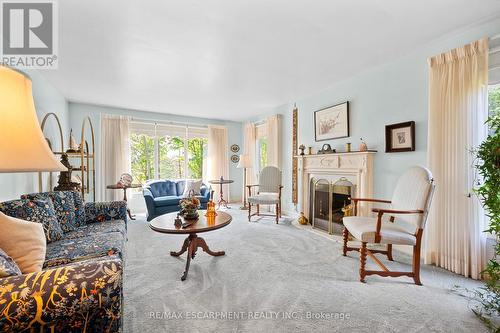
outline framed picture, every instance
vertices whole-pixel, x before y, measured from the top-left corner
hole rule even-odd
[[[314,112],[315,135],[315,141],[320,141],[340,138],[349,137],[349,103],[345,102],[340,104],[316,111]]]
[[[385,126],[386,146],[386,152],[390,153],[394,152],[398,152],[415,151],[415,121],[406,122],[395,124]]]

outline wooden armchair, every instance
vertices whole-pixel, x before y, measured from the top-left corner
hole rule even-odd
[[[259,176],[259,185],[247,185],[248,191],[248,201],[249,205],[248,212],[248,221],[250,222],[252,216],[272,216],[276,218],[276,224],[278,224],[281,213],[281,194],[283,186],[281,184],[281,171],[275,167],[270,166],[263,168]],[[268,214],[260,214],[260,204],[269,205],[275,205],[276,213],[272,215]],[[256,205],[257,211],[253,214],[251,213],[252,205]],[[252,194],[252,188],[258,188],[257,194]]]
[[[376,275],[390,277],[408,276],[414,279],[415,284],[421,285],[420,276],[420,262],[421,240],[432,198],[435,186],[430,171],[422,167],[413,167],[400,177],[394,191],[392,200],[385,200],[362,198],[350,198],[354,206],[354,216],[343,218],[344,227],[343,238],[344,243],[342,255],[346,256],[348,251],[360,251],[360,281],[364,283],[366,275]],[[402,272],[390,271],[374,254],[378,253],[385,254],[388,260],[392,261],[392,244],[413,246],[412,272]],[[372,212],[377,213],[377,217],[363,217],[357,216],[358,202],[371,202],[388,204],[389,208],[373,208]],[[369,255],[382,270],[378,271],[365,269],[367,255]],[[361,248],[348,247],[349,233],[355,239],[361,242]],[[366,248],[368,243],[375,244],[386,244],[386,250],[370,249]]]

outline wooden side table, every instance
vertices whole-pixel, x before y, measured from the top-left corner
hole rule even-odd
[[[123,201],[127,202],[127,189],[132,188],[140,188],[143,186],[140,184],[131,184],[130,186],[126,186],[126,187],[115,184],[111,185],[107,185],[106,189],[118,190],[122,189],[124,194],[123,199]],[[131,220],[135,220],[135,215],[132,215],[127,203],[127,212]]]
[[[226,208],[231,208],[227,206],[228,202],[224,199],[223,194],[223,185],[232,183],[235,181],[231,180],[221,179],[223,178],[215,180],[210,180],[209,183],[212,184],[220,185],[220,197],[218,203],[218,207],[219,209],[222,205],[223,206]]]

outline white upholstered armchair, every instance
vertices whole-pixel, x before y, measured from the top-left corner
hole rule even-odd
[[[343,253],[345,257],[348,251],[360,251],[360,281],[364,283],[365,275],[375,275],[394,277],[405,276],[412,277],[416,285],[421,285],[420,276],[420,260],[421,240],[432,198],[434,187],[431,171],[423,167],[416,166],[411,168],[400,177],[394,190],[392,200],[384,200],[361,198],[351,198],[354,206],[354,216],[343,218],[344,228],[343,238],[344,242]],[[392,261],[392,244],[413,246],[412,272],[390,272],[374,254],[379,253],[387,255],[388,260]],[[383,203],[388,205],[387,209],[383,208],[375,208],[371,210],[378,215],[375,217],[365,217],[357,216],[358,202]],[[378,271],[364,269],[368,254],[382,270]],[[349,233],[356,240],[361,241],[361,248],[349,247],[348,243]],[[386,244],[386,250],[367,249],[367,243],[376,244]]]
[[[252,216],[256,215],[259,216],[272,216],[276,218],[277,225],[281,214],[281,192],[282,188],[281,181],[282,173],[277,167],[269,166],[262,169],[259,176],[259,185],[247,185],[248,191],[248,201],[249,205],[248,212],[248,221],[250,222]],[[260,214],[260,205],[275,205],[276,215]],[[251,214],[252,205],[256,205],[256,213]],[[257,187],[258,189],[257,193],[252,194],[252,188]]]

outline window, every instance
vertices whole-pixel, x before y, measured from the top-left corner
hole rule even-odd
[[[489,44],[490,48],[488,64],[488,77],[489,81],[488,94],[488,111],[489,115],[500,112],[500,37],[490,39]]]
[[[256,126],[256,151],[258,167],[259,174],[263,168],[267,166],[267,124],[265,123]]]
[[[208,140],[208,132],[207,128],[201,128],[186,126],[140,123],[138,122],[131,122],[131,164],[132,174],[134,178],[141,182],[156,178],[163,179],[182,179],[187,178],[202,179],[206,173],[206,156]]]
[[[265,167],[267,166],[267,138],[265,137],[258,139],[258,149],[259,155],[258,153],[259,159],[259,170],[261,170]]]
[[[154,178],[155,172],[155,146],[154,129],[141,125],[142,126],[137,126],[131,131],[130,136],[131,170],[134,179],[142,183],[147,180]]]
[[[158,138],[158,170],[159,178],[164,179],[180,179],[185,178],[185,155],[184,138],[177,136],[163,136]]]
[[[488,90],[488,109],[489,115],[500,113],[500,84],[495,84],[497,85],[489,85]]]

